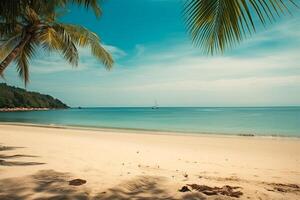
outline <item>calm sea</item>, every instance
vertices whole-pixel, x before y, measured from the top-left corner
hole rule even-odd
[[[177,107],[164,107],[157,109],[145,108],[126,108],[89,108],[42,111],[20,112],[0,113],[0,122],[16,122],[42,124],[67,125],[74,126],[81,126],[105,128],[113,128],[136,129],[164,131],[189,132],[196,133],[240,134],[269,135],[293,136],[300,137],[300,107]]]

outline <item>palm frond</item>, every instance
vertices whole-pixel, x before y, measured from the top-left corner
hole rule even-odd
[[[23,79],[25,86],[26,86],[29,81],[29,60],[34,56],[35,52],[36,45],[32,42],[31,41],[27,43],[26,43],[23,48],[19,55],[17,56],[15,60],[17,69],[18,72],[20,77]]]
[[[0,37],[1,39],[8,36],[9,35],[14,31],[15,25],[16,24],[10,23],[2,23],[4,22],[0,23],[0,31],[1,29],[0,33]]]
[[[0,36],[1,40],[6,40],[10,38],[11,37],[13,37],[18,34],[22,32],[22,28],[19,24],[15,23],[8,23],[0,22]]]
[[[35,24],[39,22],[40,21],[40,17],[39,16],[34,9],[30,8],[31,7],[26,7],[25,13],[23,17],[24,17],[24,18],[27,22],[29,24]]]
[[[289,9],[292,6],[297,6],[294,0],[285,0],[287,1],[279,0],[188,0],[185,5],[184,14],[186,17],[186,24],[193,41],[196,46],[200,46],[207,53],[213,54],[219,52],[223,52],[226,48],[234,46],[241,41],[248,35],[250,35],[256,31],[256,26],[255,19],[257,18],[264,26],[275,21],[280,16],[290,12]]]
[[[18,43],[20,42],[21,38],[21,34],[18,34],[0,43],[0,61],[2,61],[12,50],[17,44]]]
[[[91,50],[92,55],[93,55],[103,63],[107,69],[111,69],[113,64],[113,60],[111,55],[110,54],[101,44],[101,42],[99,38],[96,34],[81,26],[65,24],[60,24],[60,26],[64,28],[64,29],[70,36],[72,40],[77,45],[82,47],[86,47],[89,46]]]
[[[37,40],[39,41],[44,49],[48,51],[56,50],[60,50],[61,46],[57,33],[55,29],[51,27],[46,27],[48,28],[43,29],[38,36]]]
[[[41,36],[41,41],[40,41],[43,45],[45,50],[46,49],[50,50],[55,50],[60,51],[63,55],[63,56],[71,65],[76,66],[78,65],[78,61],[79,57],[78,55],[78,51],[75,44],[72,40],[71,36],[69,35],[67,31],[65,31],[63,27],[57,26],[53,26],[48,28],[47,28]]]
[[[112,57],[110,53],[104,48],[98,40],[97,38],[93,38],[91,41],[91,51],[92,55],[93,55],[101,61],[103,61],[102,62],[106,68],[106,69],[110,70],[111,69],[114,62]]]
[[[22,4],[20,4],[19,0],[2,0],[1,2],[0,11],[2,19],[6,22],[11,22],[16,20],[17,16],[19,16],[22,11]]]
[[[83,5],[87,8],[91,8],[94,12],[97,17],[99,17],[102,13],[102,11],[99,4],[99,0],[71,0],[72,2],[77,4],[79,5]]]
[[[63,25],[56,22],[60,14],[67,10],[67,6],[71,3],[93,10],[96,16],[100,16],[101,12],[99,0],[40,0],[36,1],[30,0],[1,0],[0,11],[0,43],[1,47],[0,52],[1,70],[0,75],[2,76],[4,71],[9,65],[11,62],[15,61],[20,77],[24,80],[25,86],[29,80],[29,75],[28,71],[29,61],[34,54],[35,49],[37,46],[41,46],[48,51],[55,51],[61,53],[66,60],[73,66],[77,66],[79,57],[78,54],[77,46],[87,46],[91,48],[91,53],[97,58],[103,62],[108,70],[112,67],[113,61],[111,56],[101,44],[99,37],[85,28],[71,25]]]
[[[21,17],[22,17],[27,7],[29,7],[35,11],[38,15],[50,15],[56,12],[58,8],[62,9],[66,9],[66,8],[69,3],[76,4],[80,6],[83,6],[88,9],[91,8],[94,12],[98,18],[101,14],[101,10],[99,0],[1,0],[0,11],[0,15],[5,22],[11,22],[11,23],[16,21]]]

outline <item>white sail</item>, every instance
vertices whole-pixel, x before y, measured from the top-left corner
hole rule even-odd
[[[153,107],[151,108],[154,109],[158,109],[159,108],[158,105],[157,100],[155,100],[155,103]]]

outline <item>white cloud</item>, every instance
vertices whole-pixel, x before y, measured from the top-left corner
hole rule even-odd
[[[81,71],[96,67],[103,66],[101,62],[92,56],[89,48],[84,48],[80,47],[78,48],[79,56],[79,62],[77,67],[75,67],[69,64],[63,57],[63,56],[58,53],[54,52],[45,52],[41,50],[38,51],[38,55],[31,61],[31,72],[36,73],[43,73],[45,74],[50,73],[54,73],[66,71],[77,70]],[[118,60],[118,59],[127,55],[124,51],[114,46],[110,45],[103,45],[113,56],[114,60]]]
[[[177,46],[173,45],[163,50],[157,51],[157,47],[147,48],[147,51],[117,69],[101,78],[101,87],[96,86],[92,88],[83,88],[82,91],[86,90],[92,93],[96,91],[100,94],[104,94],[105,98],[97,99],[100,105],[148,105],[152,103],[153,99],[158,99],[161,105],[192,105],[196,106],[217,105],[296,105],[300,105],[300,66],[298,60],[300,50],[297,48],[281,45],[281,48],[272,49],[268,49],[264,51],[264,47],[248,56],[246,52],[243,56],[231,54],[223,56],[216,56],[212,57],[199,55],[198,50],[185,45]],[[258,45],[262,40],[257,40],[249,41],[247,45]],[[273,40],[282,37],[274,33]],[[289,39],[289,34],[288,34],[285,39]],[[97,105],[96,100],[92,105]],[[290,31],[292,35],[296,33]],[[272,40],[269,35],[268,40]]]
[[[135,46],[136,56],[141,56],[145,51],[145,46],[140,44],[138,44]]]
[[[112,72],[107,72],[100,66],[98,61],[91,57],[88,49],[80,49],[81,57],[79,67],[75,70],[59,57],[46,56],[37,59],[32,66],[34,74],[38,74],[33,82],[40,87],[47,87],[44,80],[53,74],[52,78],[58,82],[51,86],[51,91],[45,93],[56,94],[70,104],[74,105],[91,106],[141,106],[153,104],[153,100],[158,99],[160,106],[174,106],[178,105],[193,106],[213,106],[266,105],[300,105],[300,70],[299,57],[300,51],[299,47],[300,43],[300,26],[296,26],[298,20],[292,20],[288,23],[279,24],[265,32],[263,31],[251,39],[247,40],[234,50],[222,56],[203,56],[199,49],[191,47],[190,43],[180,43],[178,46],[177,41],[167,42],[160,42],[151,45],[137,44],[133,50],[133,55],[129,55],[116,47],[105,45],[111,51],[118,60]],[[119,58],[124,58],[124,62],[119,62]],[[279,41],[279,45],[273,45]],[[68,74],[63,72],[68,70]]]
[[[244,57],[234,57],[228,56],[220,57],[200,57],[195,55],[185,56],[180,56],[180,53],[167,51],[149,55],[144,55],[145,60],[152,60],[152,62],[139,62],[129,67],[119,67],[115,70],[103,75],[103,72],[92,73],[101,75],[101,79],[94,79],[87,83],[76,88],[76,90],[80,90],[85,96],[89,96],[88,100],[80,100],[81,104],[92,105],[100,105],[117,106],[123,105],[138,106],[151,105],[154,99],[158,100],[161,106],[169,105],[170,106],[182,105],[191,106],[210,106],[267,105],[291,105],[300,104],[300,70],[297,57],[299,53],[296,49],[291,49],[282,54],[278,53],[270,55],[265,55],[259,58],[253,57],[248,58]],[[162,59],[152,59],[154,58],[160,57]]]
[[[127,54],[126,52],[115,46],[109,45],[103,45],[103,47],[109,51],[114,57],[114,59],[116,59],[126,56]]]

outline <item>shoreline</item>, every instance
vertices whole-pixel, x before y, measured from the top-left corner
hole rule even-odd
[[[178,190],[184,186],[195,184],[221,188],[227,185],[235,188],[242,193],[240,199],[298,199],[300,195],[300,140],[251,137],[244,137],[216,135],[159,134],[155,133],[143,134],[139,132],[118,130],[85,130],[57,127],[43,127],[5,124],[0,124],[0,186],[0,199],[56,199],[77,199],[79,195],[86,197],[80,199],[170,199],[174,200],[183,199],[217,199],[227,200],[232,198],[219,194],[208,196],[201,192],[193,190],[192,192],[179,192]],[[79,178],[87,182],[81,186],[69,186],[68,181]]]
[[[15,108],[0,108],[0,112],[19,112],[34,111],[44,111],[51,110],[54,108],[36,108],[30,107],[32,108],[22,107],[19,107]]]
[[[174,131],[170,131],[151,129],[142,129],[126,128],[104,127],[83,126],[69,125],[47,124],[24,123],[20,122],[0,122],[0,125],[6,125],[25,126],[32,127],[51,128],[62,129],[79,130],[107,132],[107,131],[114,132],[122,132],[139,134],[162,135],[195,136],[197,136],[202,137],[200,136],[209,137],[239,137],[244,138],[242,137],[249,138],[263,138],[294,139],[299,140],[300,138],[300,133],[299,136],[279,135],[272,135],[254,134],[232,133],[220,133],[198,132],[192,132]]]

